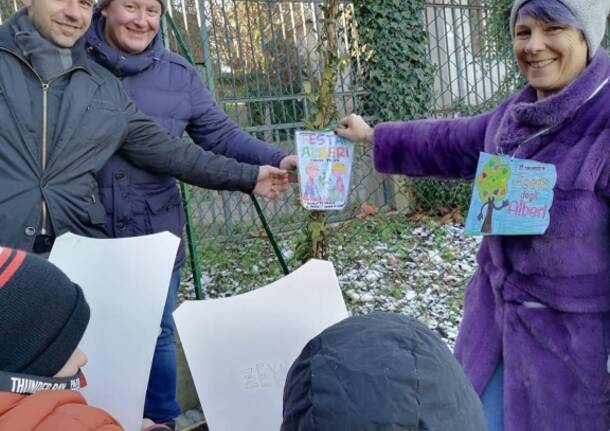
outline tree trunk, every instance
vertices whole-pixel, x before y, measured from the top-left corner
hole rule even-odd
[[[494,200],[495,199],[491,198],[488,200],[487,207],[487,211],[484,222],[482,226],[481,232],[483,233],[487,233],[488,234],[492,232],[492,220],[494,208]]]

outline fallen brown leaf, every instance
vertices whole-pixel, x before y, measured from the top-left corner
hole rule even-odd
[[[379,209],[374,205],[368,202],[365,202],[361,205],[359,213],[356,216],[357,219],[361,220],[367,217],[375,215],[379,213]]]
[[[249,236],[253,238],[257,238],[264,239],[268,238],[266,231],[262,230],[250,230],[249,232]]]

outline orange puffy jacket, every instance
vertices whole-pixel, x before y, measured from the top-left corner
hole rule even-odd
[[[124,431],[116,420],[103,410],[88,405],[82,395],[78,391],[64,390],[58,391],[44,391],[31,395],[23,395],[4,392],[0,392],[0,431]]]

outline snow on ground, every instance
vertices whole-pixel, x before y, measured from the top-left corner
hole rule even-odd
[[[329,259],[334,263],[347,306],[351,314],[362,314],[374,311],[387,311],[401,313],[420,319],[437,332],[450,346],[454,346],[458,326],[462,315],[463,293],[468,280],[475,271],[475,254],[480,240],[464,236],[460,224],[439,224],[429,221],[412,222],[401,216],[376,218],[338,229],[332,236],[329,246]],[[258,239],[231,245],[222,245],[218,251],[204,256],[202,267],[202,283],[209,297],[223,297],[241,293],[269,283],[282,276],[279,266],[266,241]],[[292,236],[280,238],[280,243],[284,256],[290,257],[296,239]],[[193,280],[187,280],[183,285],[182,298],[194,298]],[[289,262],[292,268],[297,267],[297,262]]]

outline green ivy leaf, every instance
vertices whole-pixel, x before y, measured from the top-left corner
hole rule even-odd
[[[306,95],[311,95],[312,93],[312,85],[310,81],[303,81],[302,86],[303,86],[303,90]]]

